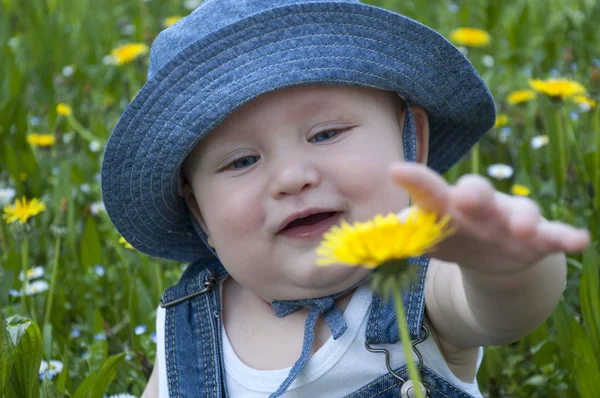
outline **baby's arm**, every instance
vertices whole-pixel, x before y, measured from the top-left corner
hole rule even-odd
[[[392,166],[391,175],[396,182],[408,190],[414,203],[422,209],[450,216],[455,233],[440,244],[430,254],[432,259],[425,283],[425,297],[428,315],[442,342],[448,347],[465,349],[483,345],[495,345],[517,340],[536,328],[547,318],[558,302],[564,289],[566,268],[564,252],[582,251],[589,243],[589,232],[558,222],[551,222],[542,218],[536,203],[526,198],[511,197],[496,191],[483,177],[470,175],[464,177],[454,186],[450,186],[441,176],[422,165],[399,163]]]
[[[159,389],[158,384],[158,354],[157,356],[152,373],[150,378],[143,393],[141,398],[157,398]]]
[[[526,335],[542,324],[556,306],[565,286],[566,272],[565,257],[563,253],[548,255],[534,266],[523,271],[507,275],[491,275],[460,267],[454,263],[448,263],[432,259],[427,274],[425,285],[425,296],[428,315],[437,332],[443,337],[442,344],[449,342],[458,347],[465,348],[482,345],[495,345],[513,342]]]

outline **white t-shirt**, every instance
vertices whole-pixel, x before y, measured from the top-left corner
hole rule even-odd
[[[376,379],[388,373],[385,363],[385,354],[367,352],[364,345],[368,311],[372,298],[372,291],[364,284],[353,295],[344,313],[344,317],[348,327],[344,334],[336,341],[331,336],[320,349],[311,356],[298,376],[285,393],[285,397],[295,398],[315,396],[328,397],[342,397],[355,391]],[[277,370],[259,370],[249,367],[239,359],[229,341],[223,327],[222,336],[227,391],[230,397],[264,398],[276,391],[289,373],[291,367]],[[476,382],[470,383],[462,382],[451,372],[441,354],[431,334],[428,339],[417,346],[426,366],[451,383],[476,397],[482,397]],[[168,398],[164,350],[164,333],[165,311],[159,307],[157,314],[157,350],[159,370],[159,398]],[[405,364],[403,349],[401,343],[376,345],[375,348],[383,348],[389,350],[392,367],[397,368]],[[478,366],[481,362],[483,351],[481,348]]]

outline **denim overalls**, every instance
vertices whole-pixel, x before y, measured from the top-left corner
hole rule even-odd
[[[216,398],[227,397],[224,366],[223,367],[221,304],[218,282],[228,274],[216,260],[213,264],[192,263],[186,270],[177,285],[165,290],[160,305],[166,308],[165,319],[165,347],[166,369],[170,397],[209,397]],[[393,344],[399,341],[399,334],[392,300],[385,302],[375,294],[369,310],[366,334],[366,349],[377,350],[376,344]],[[409,330],[413,344],[426,339],[427,329],[423,326],[424,304],[424,280],[429,258],[420,257],[414,260],[419,268],[418,279],[403,296]],[[346,397],[409,397],[414,396],[408,387],[413,384],[408,379],[406,366],[392,370],[387,362],[389,372],[374,380]],[[429,397],[472,397],[433,373],[424,362],[421,367],[420,375]],[[386,356],[374,353],[380,356],[384,362]],[[419,357],[417,344],[415,351]],[[404,386],[404,394],[400,393]]]

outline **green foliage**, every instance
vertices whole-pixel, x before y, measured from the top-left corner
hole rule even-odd
[[[176,282],[184,265],[150,258],[119,244],[119,236],[101,206],[99,176],[102,147],[123,110],[145,81],[148,59],[145,55],[121,67],[105,62],[113,47],[132,42],[152,43],[166,17],[190,13],[185,1],[139,0],[0,0],[0,151],[0,188],[14,188],[18,197],[41,198],[48,209],[24,225],[0,223],[0,397],[93,397],[126,392],[139,395],[143,391],[156,351],[151,335],[154,329],[155,311],[164,288]],[[493,129],[467,157],[444,176],[452,183],[465,173],[476,171],[482,174],[493,162],[511,165],[515,173],[507,179],[489,179],[499,191],[509,193],[513,184],[526,185],[545,216],[589,229],[596,243],[600,237],[600,107],[585,111],[572,101],[553,103],[540,98],[518,106],[509,104],[506,96],[514,90],[528,88],[530,78],[566,77],[584,84],[591,98],[600,100],[600,29],[600,0],[520,0],[505,2],[494,0],[445,0],[425,1],[374,0],[369,3],[400,12],[426,24],[448,37],[452,30],[465,25],[486,30],[493,38],[489,46],[464,50],[490,88],[498,104],[498,111],[508,116],[508,125]],[[488,396],[537,397],[594,396],[600,367],[600,334],[599,249],[594,246],[581,255],[569,255],[568,281],[563,299],[551,318],[537,330],[515,344],[487,348],[477,381]],[[49,148],[28,145],[27,135],[34,132],[53,134],[57,143]],[[30,280],[18,278],[21,270],[41,266],[44,275]],[[62,372],[49,370],[40,380],[40,361],[62,363]],[[550,135],[549,145],[534,150],[531,145],[532,137]],[[48,282],[48,287],[26,295],[25,287],[36,282]],[[73,116],[57,115],[57,103],[70,104]],[[148,331],[135,333],[137,325],[146,325]]]

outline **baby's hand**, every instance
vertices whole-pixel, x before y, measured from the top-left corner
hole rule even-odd
[[[405,188],[411,196],[413,204],[424,210],[437,212],[440,216],[448,214],[451,218],[451,226],[456,231],[428,255],[444,261],[456,263],[463,267],[490,274],[508,274],[521,271],[533,265],[551,253],[560,252],[576,252],[581,251],[590,244],[590,236],[587,230],[575,228],[564,223],[548,221],[541,217],[539,209],[535,202],[527,198],[508,196],[495,190],[487,180],[477,175],[465,175],[452,187],[442,177],[432,170],[421,164],[405,163],[394,163],[390,169],[391,176],[395,182]]]

